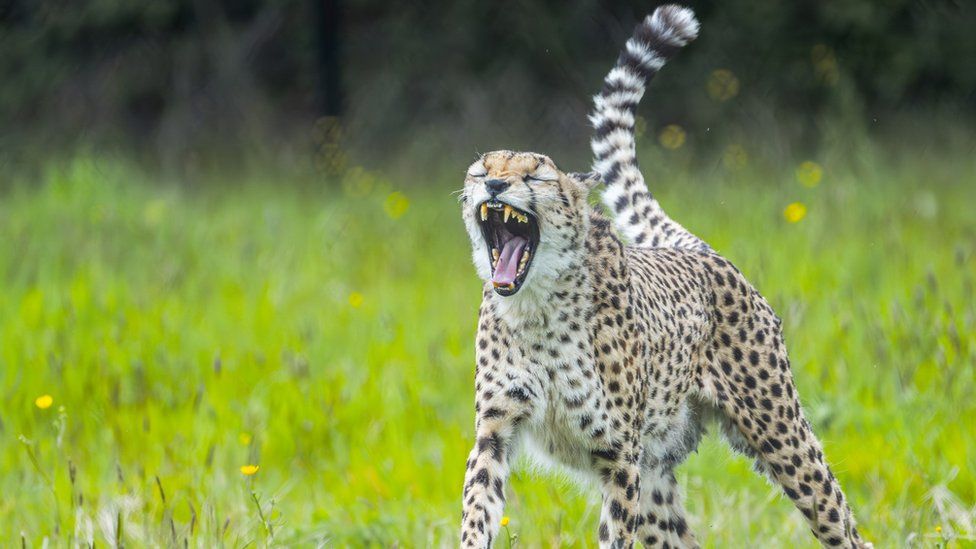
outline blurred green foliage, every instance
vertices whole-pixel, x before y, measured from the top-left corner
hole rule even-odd
[[[15,180],[0,197],[0,472],[0,546],[78,544],[145,546],[454,546],[465,458],[473,441],[473,343],[480,289],[452,191],[460,178],[437,178],[426,188],[400,187],[381,174],[351,169],[336,188],[318,188],[257,175],[191,189],[168,183],[117,160],[84,156],[68,163],[49,163],[43,176]],[[797,382],[809,417],[868,537],[883,547],[963,547],[974,538],[976,487],[976,220],[971,213],[976,183],[969,158],[928,156],[894,159],[863,152],[861,165],[842,165],[829,157],[773,172],[737,153],[705,176],[679,169],[682,149],[648,148],[648,178],[671,213],[737,264],[783,316]],[[695,530],[706,547],[813,547],[813,538],[790,503],[712,435],[679,471]],[[522,469],[514,476],[506,510],[521,546],[584,545],[595,540],[599,498],[560,479]],[[252,476],[241,474],[244,465],[260,466]]]
[[[0,5],[0,144],[7,155],[85,144],[123,144],[150,151],[153,159],[173,166],[219,150],[233,158],[243,149],[295,147],[304,152],[315,146],[316,88],[322,81],[312,0],[160,0],[155,2],[12,0]],[[545,0],[512,4],[480,1],[387,3],[374,0],[341,1],[340,65],[346,108],[343,114],[346,147],[363,158],[380,161],[396,152],[429,153],[431,149],[465,154],[505,146],[557,152],[585,150],[588,102],[636,21],[656,5],[646,1]],[[976,37],[976,4],[959,0],[864,0],[783,2],[691,1],[703,24],[702,36],[666,70],[651,90],[647,113],[652,131],[677,123],[700,137],[697,145],[720,150],[731,141],[759,138],[806,153],[822,145],[826,123],[841,121],[861,130],[872,130],[896,113],[915,112],[923,126],[931,109],[955,119],[971,119],[976,105]]]
[[[318,76],[310,2],[291,0],[204,1],[12,0],[0,9],[0,546],[80,543],[211,547],[224,545],[451,546],[455,540],[464,461],[473,439],[473,334],[480,291],[452,192],[473,151],[518,147],[552,153],[563,169],[585,169],[588,101],[634,23],[654,5],[633,1],[391,3],[355,0],[343,4],[341,53],[346,110],[341,120],[319,118],[314,99]],[[951,0],[758,3],[735,0],[721,3],[692,2],[703,23],[702,36],[654,83],[638,124],[647,179],[670,212],[740,266],[784,318],[797,382],[812,421],[869,537],[883,546],[964,546],[976,537],[976,460],[976,232],[972,120],[976,82],[975,5]],[[680,472],[696,531],[707,546],[812,546],[812,538],[790,504],[710,436]],[[591,543],[598,518],[594,495],[524,469],[513,477],[508,532],[526,546]],[[353,167],[364,159],[386,166],[381,173]]]

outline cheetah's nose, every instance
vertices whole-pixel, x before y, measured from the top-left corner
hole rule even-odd
[[[492,179],[485,182],[486,189],[491,197],[494,198],[498,195],[505,191],[510,185],[507,181],[499,179]]]

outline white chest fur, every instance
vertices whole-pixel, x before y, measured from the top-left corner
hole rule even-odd
[[[543,402],[524,432],[522,448],[535,464],[548,468],[554,465],[562,465],[579,474],[589,470],[592,439],[588,434],[595,428],[607,429],[603,424],[601,396],[603,392],[593,359],[592,346],[587,329],[576,326],[578,320],[559,315],[542,315],[537,322],[520,324],[519,329],[513,336],[524,360],[521,366],[529,369],[539,381],[544,390]]]

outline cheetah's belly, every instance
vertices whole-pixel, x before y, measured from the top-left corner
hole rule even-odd
[[[589,449],[579,438],[578,434],[574,435],[568,432],[565,428],[555,427],[543,423],[526,430],[522,442],[522,449],[526,456],[536,465],[549,469],[564,469],[577,474],[589,472]]]

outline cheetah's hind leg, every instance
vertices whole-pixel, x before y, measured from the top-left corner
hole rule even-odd
[[[778,319],[748,323],[752,331],[734,342],[720,336],[711,347],[702,382],[703,394],[709,395],[720,416],[719,423],[727,439],[734,448],[756,459],[756,468],[777,484],[806,518],[815,536],[826,547],[843,547],[864,548],[873,546],[862,540],[856,528],[854,518],[839,484],[826,463],[821,445],[804,416],[793,381]],[[756,314],[773,314],[765,307],[759,307]]]

